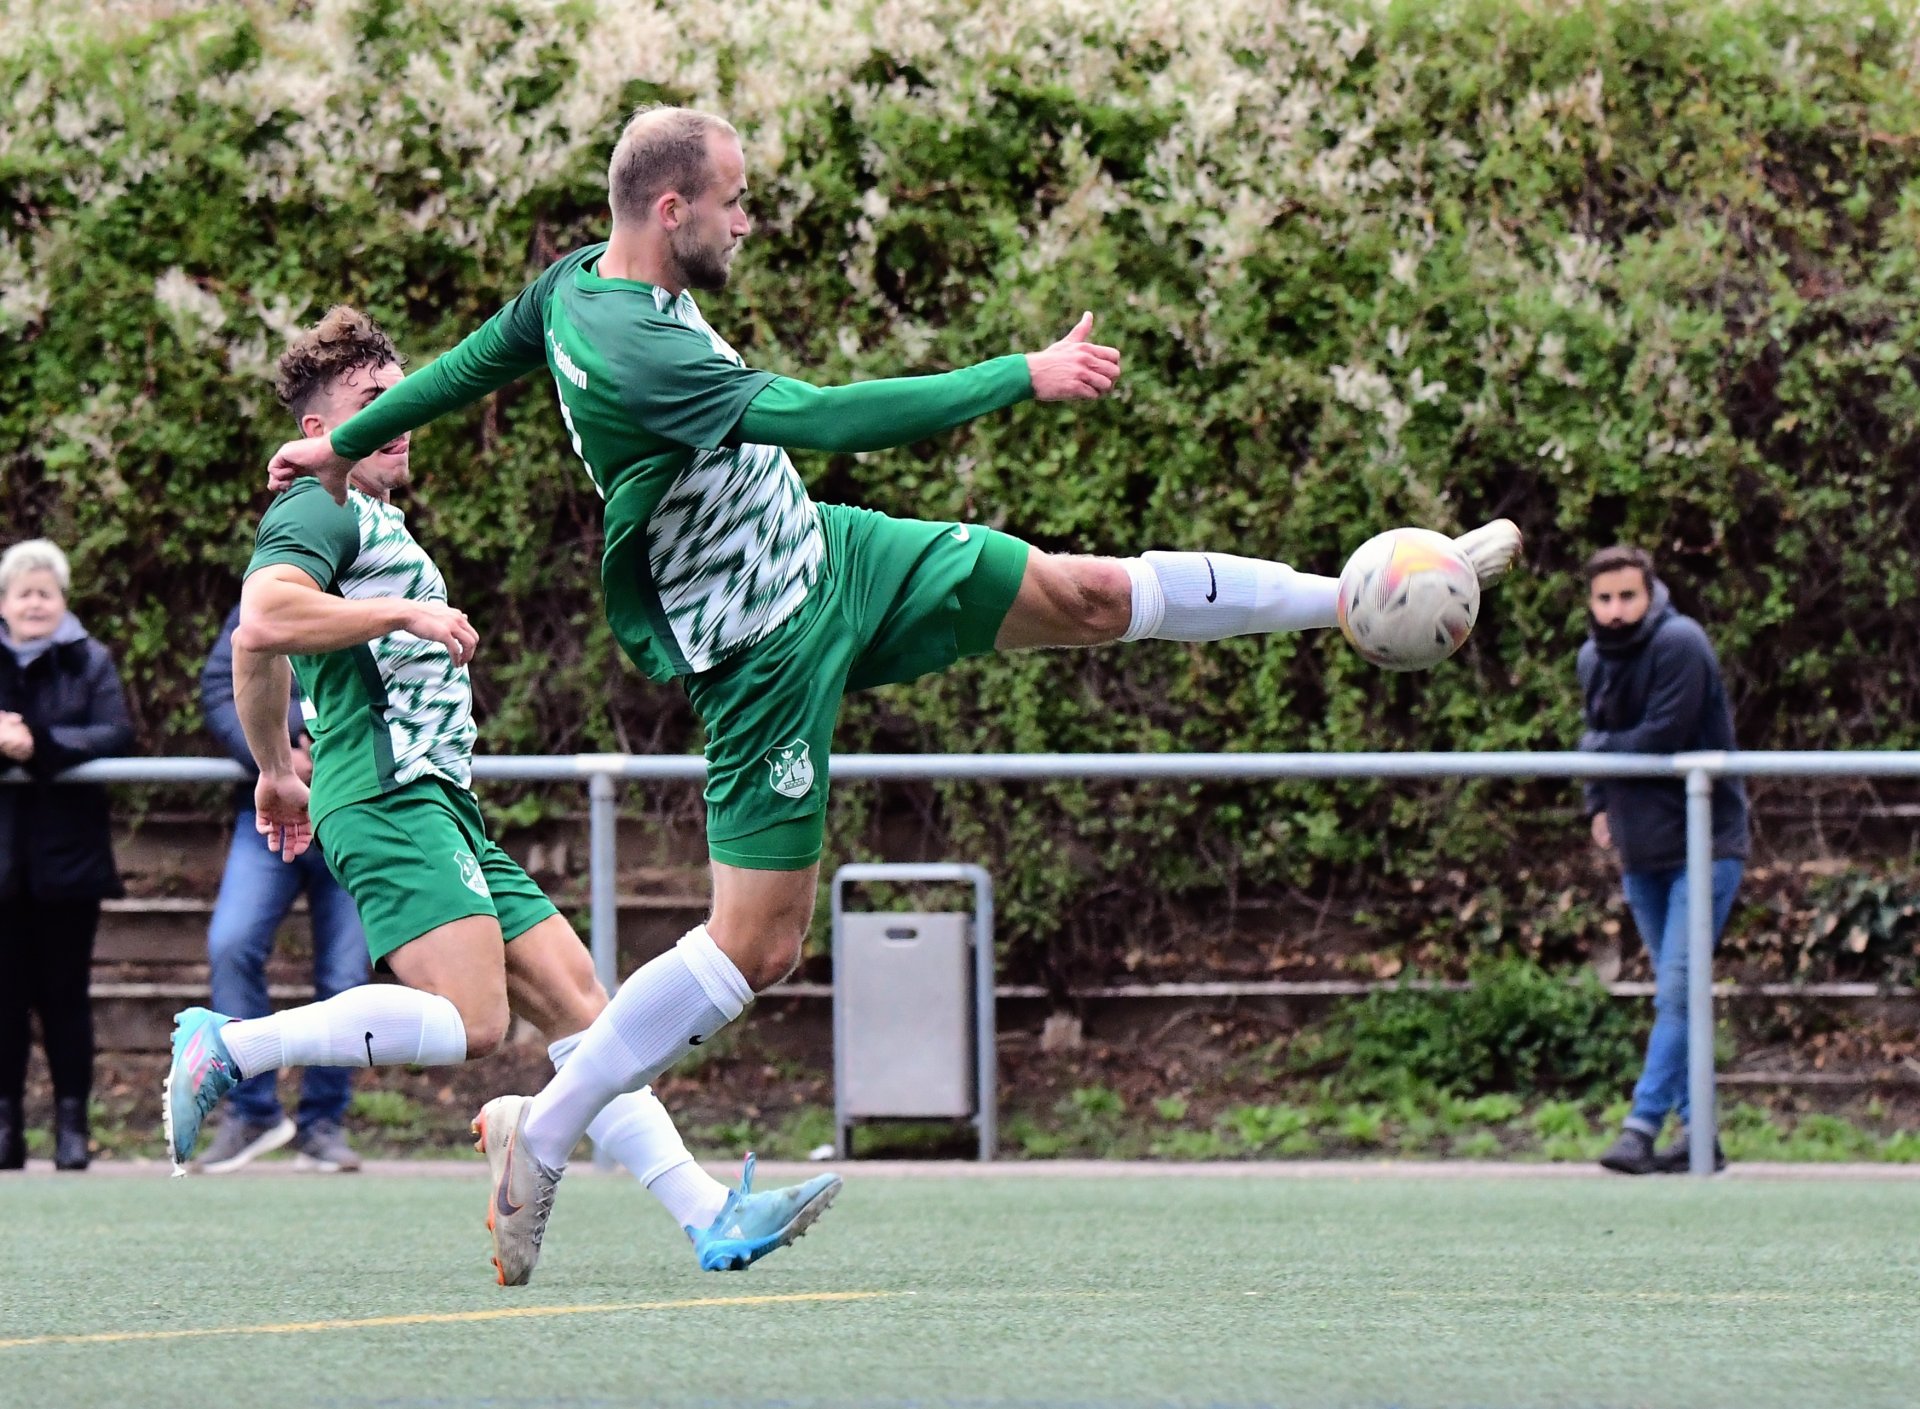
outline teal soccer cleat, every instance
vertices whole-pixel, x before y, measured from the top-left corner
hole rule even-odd
[[[171,1044],[172,1059],[163,1089],[163,1118],[175,1178],[185,1175],[203,1122],[240,1078],[220,1031],[231,1019],[202,1007],[194,1007],[177,1012]]]
[[[719,1215],[705,1231],[688,1227],[702,1271],[739,1271],[801,1237],[834,1200],[843,1184],[838,1174],[822,1174],[802,1184],[757,1194],[751,1190],[756,1157],[747,1155],[739,1187],[730,1193]]]

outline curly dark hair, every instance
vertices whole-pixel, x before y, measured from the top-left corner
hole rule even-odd
[[[317,394],[346,372],[392,363],[403,365],[405,361],[388,335],[370,317],[345,304],[332,306],[319,321],[293,339],[278,361],[275,389],[280,402],[298,419],[304,415]]]

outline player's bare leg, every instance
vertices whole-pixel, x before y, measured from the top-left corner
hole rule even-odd
[[[504,1038],[508,1017],[505,982],[500,966],[498,927],[492,917],[470,917],[437,927],[390,954],[388,961],[407,986],[364,984],[325,1000],[254,1019],[232,1020],[203,1008],[189,1008],[176,1016],[172,1060],[163,1090],[163,1117],[176,1172],[183,1173],[204,1120],[232,1084],[256,1073],[300,1066],[450,1065],[492,1052]]]
[[[797,960],[811,912],[817,867],[801,872],[759,872],[715,864],[715,917],[635,973],[572,1048],[550,1085],[530,1102],[508,1097],[489,1104],[475,1125],[496,1173],[493,1217],[502,1282],[524,1281],[539,1253],[539,1232],[521,1232],[543,1222],[556,1183],[581,1135],[592,1133],[609,1112],[618,1117],[638,1092],[687,1051],[710,1038],[743,1011],[753,992],[783,978]],[[693,1217],[683,1222],[705,1270],[737,1270],[794,1241],[822,1213],[841,1187],[837,1175],[823,1175],[790,1189],[753,1193],[751,1157],[738,1190],[726,1194],[720,1208],[704,1224]],[[729,936],[724,948],[713,931]],[[502,1243],[502,1226],[513,1236]]]
[[[1031,553],[1015,601],[996,636],[996,647],[1003,650],[1097,645],[1115,641],[1149,639],[1208,641],[1242,635],[1334,627],[1338,578],[1299,572],[1283,563],[1205,552],[1148,552],[1137,558],[1121,559],[1046,554],[1036,550]],[[1459,537],[1454,543],[1474,566],[1483,588],[1505,575],[1521,548],[1521,536],[1513,522],[1502,518]]]
[[[549,1168],[561,1168],[596,1115],[615,1095],[645,1086],[690,1049],[706,1041],[739,1016],[756,991],[778,981],[796,964],[811,912],[818,867],[788,872],[756,871],[715,862],[713,917],[632,975],[575,1050],[571,1060],[540,1097],[528,1129],[529,1146]]]
[[[555,914],[506,945],[506,975],[512,1011],[541,1030],[556,1071],[566,1066],[582,1035],[609,1003],[586,948],[565,917]],[[658,1199],[680,1228],[706,1228],[724,1209],[730,1190],[699,1166],[688,1151],[671,1118],[649,1087],[614,1098],[595,1118],[586,1131],[595,1148],[609,1153]]]

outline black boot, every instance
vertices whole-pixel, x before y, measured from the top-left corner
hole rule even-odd
[[[18,1170],[24,1167],[26,1156],[22,1101],[16,1097],[0,1099],[0,1170]]]
[[[1680,1126],[1673,1142],[1657,1151],[1654,1157],[1658,1171],[1662,1173],[1689,1173],[1691,1168],[1691,1152],[1688,1126]],[[1714,1172],[1723,1172],[1727,1167],[1727,1161],[1717,1137],[1713,1146]]]
[[[1615,1172],[1634,1175],[1651,1174],[1657,1172],[1652,1138],[1640,1130],[1626,1128],[1606,1151],[1600,1156],[1599,1163],[1605,1168]]]
[[[67,1097],[56,1100],[56,1118],[54,1163],[57,1170],[84,1171],[90,1163],[90,1137],[87,1099]]]

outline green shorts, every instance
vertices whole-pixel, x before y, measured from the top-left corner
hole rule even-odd
[[[435,777],[423,777],[385,795],[338,808],[321,820],[315,832],[332,871],[354,900],[375,963],[439,926],[478,914],[497,918],[504,940],[512,940],[558,911],[540,888],[488,835],[473,793]]]
[[[827,547],[819,579],[800,608],[765,639],[713,669],[686,678],[688,696],[706,728],[708,848],[720,863],[761,870],[799,870],[814,864],[821,855],[829,780],[828,762],[841,699],[849,691],[910,680],[990,650],[1017,594],[1030,552],[1025,542],[983,526],[899,520],[867,509],[820,506]]]

